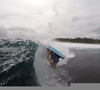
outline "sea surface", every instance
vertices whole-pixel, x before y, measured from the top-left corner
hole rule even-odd
[[[68,59],[67,65],[63,66],[63,67],[68,73],[68,75],[71,79],[71,81],[69,82],[74,83],[100,83],[100,70],[99,72],[100,68],[100,49],[71,49],[71,50],[75,55],[75,57],[70,59]]]
[[[71,83],[100,83],[100,45],[98,44],[91,44],[73,43],[64,43],[53,41],[43,40],[45,41],[35,41],[23,39],[1,39],[0,42],[0,86],[40,86],[45,87],[43,86],[50,87],[48,86],[59,87],[67,87],[71,86]],[[55,69],[51,68],[50,64],[47,58],[47,48],[45,48],[49,45],[50,45],[62,53],[65,57],[65,59],[64,60],[60,58],[59,61],[59,63],[57,65],[57,69]]]

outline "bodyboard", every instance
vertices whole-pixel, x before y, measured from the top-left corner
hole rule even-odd
[[[63,59],[65,58],[65,56],[54,48],[49,45],[48,48],[49,49],[51,50]]]

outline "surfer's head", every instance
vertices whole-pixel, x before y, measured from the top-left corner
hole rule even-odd
[[[50,53],[51,52],[53,51],[49,49]]]
[[[53,50],[47,49],[50,54],[52,51]]]

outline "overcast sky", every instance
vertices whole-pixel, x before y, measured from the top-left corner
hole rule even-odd
[[[99,38],[100,40],[100,0],[0,0],[0,38],[13,37],[21,37],[40,38],[47,38],[62,37],[67,38],[82,37]]]

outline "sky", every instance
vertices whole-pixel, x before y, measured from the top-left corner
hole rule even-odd
[[[19,37],[30,38],[35,38],[39,39],[48,38],[67,38],[86,37],[91,38],[100,39],[100,0],[0,0],[0,38],[10,38],[15,37],[15,38]]]

